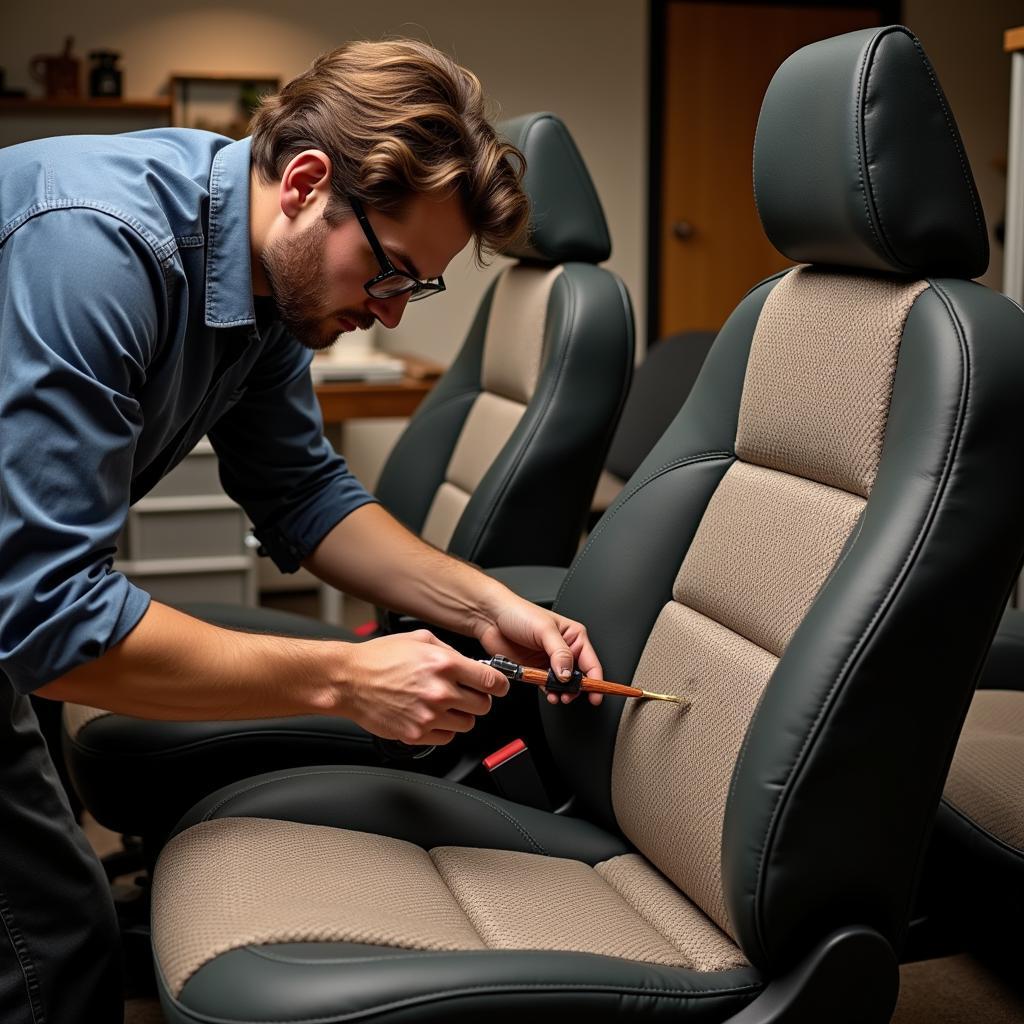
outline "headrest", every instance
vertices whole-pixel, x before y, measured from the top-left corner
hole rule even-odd
[[[796,262],[829,264],[918,276],[978,277],[988,265],[988,240],[982,209],[957,127],[934,72],[916,36],[900,25],[852,32],[805,46],[787,59],[773,77],[762,104],[754,145],[754,195],[765,232],[779,251]]]
[[[528,163],[523,185],[531,203],[529,233],[526,240],[505,250],[503,254],[512,258],[550,264],[572,261],[599,263],[609,258],[611,243],[603,211],[592,181],[576,146],[563,122],[552,113],[534,113],[507,121],[497,126],[498,133],[518,148]]]

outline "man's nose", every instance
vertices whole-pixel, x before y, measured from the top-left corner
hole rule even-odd
[[[385,328],[392,329],[398,325],[401,320],[410,299],[410,293],[406,293],[386,299],[373,299],[368,303],[368,307]]]

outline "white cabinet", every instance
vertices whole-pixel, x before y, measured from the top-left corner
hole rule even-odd
[[[115,567],[162,603],[209,601],[251,605],[257,604],[256,554],[245,542],[250,527],[242,510],[224,494],[219,482],[216,456],[208,440],[202,439],[193,451],[143,498],[130,508],[119,542]]]

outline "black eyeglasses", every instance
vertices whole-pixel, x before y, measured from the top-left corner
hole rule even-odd
[[[444,291],[446,287],[441,276],[427,279],[420,279],[397,269],[388,257],[376,236],[370,224],[360,201],[354,195],[347,195],[347,199],[379,264],[381,273],[364,283],[365,291],[372,297],[380,299],[388,299],[410,292],[409,301],[418,301],[431,295]]]

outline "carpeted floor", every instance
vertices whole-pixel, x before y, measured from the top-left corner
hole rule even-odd
[[[901,989],[893,1024],[1022,1024],[1024,1020],[1024,996],[972,956],[963,954],[955,956],[904,965],[901,969]]]
[[[131,999],[126,1002],[124,1024],[165,1024],[165,1019],[156,999]]]

